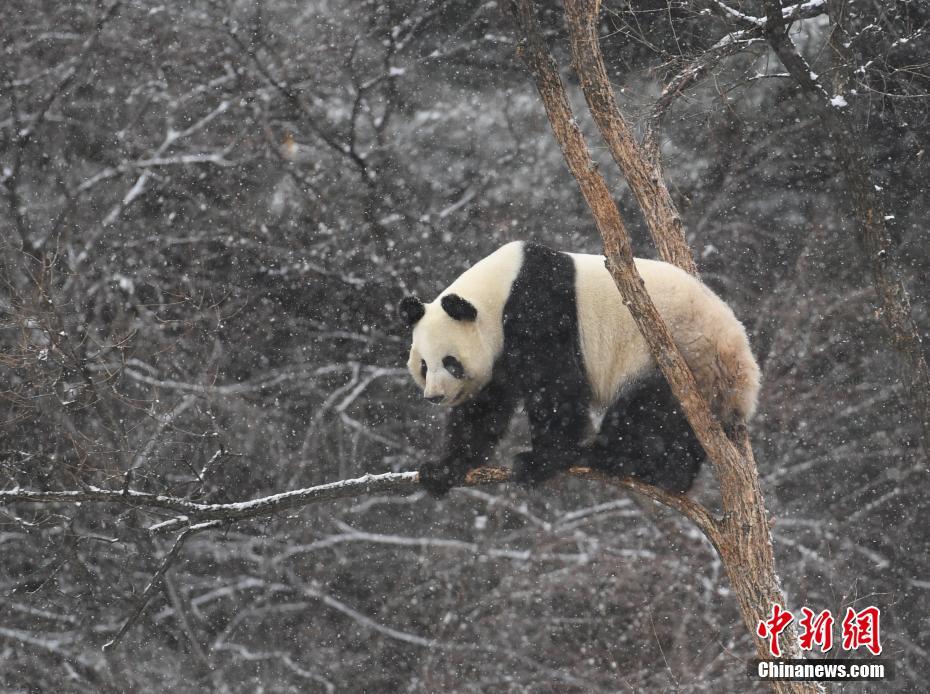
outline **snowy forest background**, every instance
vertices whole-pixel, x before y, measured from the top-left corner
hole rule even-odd
[[[374,472],[412,470],[437,451],[443,415],[423,402],[403,368],[408,337],[394,314],[397,301],[409,291],[431,298],[460,271],[508,240],[531,239],[560,249],[599,251],[600,238],[557,149],[532,81],[519,61],[507,7],[495,2],[208,0],[177,3],[8,1],[0,35],[0,489],[135,488],[210,502],[247,499]],[[146,530],[159,516],[121,505],[19,504],[0,507],[0,686],[5,691],[746,691],[751,644],[717,556],[698,530],[674,513],[589,481],[564,479],[532,492],[508,486],[456,490],[442,503],[419,493],[331,502],[197,534],[184,545],[147,609],[115,650],[100,651],[130,615],[172,542]],[[879,319],[867,264],[850,228],[848,189],[815,109],[762,42],[727,60],[673,105],[663,132],[664,167],[704,280],[727,300],[747,326],[765,378],[752,433],[783,586],[792,608],[881,607],[884,656],[896,659],[898,676],[882,690],[921,691],[930,663],[929,477],[897,362]],[[928,2],[846,0],[855,96],[849,99],[879,192],[893,216],[894,252],[910,293],[914,317],[927,341],[930,246],[927,242],[930,46]],[[739,26],[703,2],[607,1],[601,41],[622,106],[644,116],[669,76]],[[831,71],[827,17],[798,22],[791,34],[819,73]],[[656,256],[608,153],[594,144],[643,256]],[[541,17],[571,85],[561,7],[543,1]],[[518,422],[498,456],[505,465],[526,435]],[[713,505],[715,483],[708,468],[695,496]],[[765,16],[758,3],[733,1],[743,14]]]

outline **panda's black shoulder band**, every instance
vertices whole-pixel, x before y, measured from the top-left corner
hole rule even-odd
[[[470,302],[455,294],[449,294],[442,297],[441,302],[442,307],[451,318],[461,321],[474,321],[477,316],[477,310]]]

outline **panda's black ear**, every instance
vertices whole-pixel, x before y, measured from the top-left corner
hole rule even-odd
[[[407,296],[399,303],[398,311],[401,318],[408,326],[414,325],[423,317],[425,310],[423,303],[415,296]]]
[[[442,307],[451,318],[462,321],[474,321],[477,316],[477,310],[471,303],[455,294],[449,294],[442,297],[441,302]]]

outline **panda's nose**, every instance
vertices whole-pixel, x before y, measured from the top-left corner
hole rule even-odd
[[[434,404],[438,404],[442,401],[444,396],[440,395],[435,395],[437,396],[429,396],[425,398],[430,402]]]

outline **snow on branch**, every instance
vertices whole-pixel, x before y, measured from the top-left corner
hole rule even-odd
[[[827,12],[827,0],[810,0],[781,8],[782,16],[775,27],[770,17],[758,17],[749,15],[730,7],[721,0],[713,0],[708,3],[708,10],[741,27],[725,35],[712,46],[688,63],[673,77],[667,82],[653,107],[650,119],[651,136],[656,139],[661,121],[675,99],[702,79],[725,58],[765,43],[766,34],[776,28],[780,28],[786,20],[790,22],[817,17]]]
[[[419,474],[415,472],[397,472],[363,476],[240,502],[221,504],[202,504],[178,497],[154,494],[127,489],[120,491],[91,487],[74,491],[41,491],[16,488],[0,492],[0,506],[21,503],[50,503],[79,504],[87,502],[105,504],[116,503],[150,511],[172,511],[181,515],[149,526],[148,530],[153,533],[179,532],[143,591],[135,606],[114,637],[103,646],[104,651],[113,651],[141,617],[157,590],[162,587],[166,574],[178,557],[185,543],[192,535],[208,530],[221,528],[231,522],[262,517],[318,502],[378,493],[404,494],[419,490]],[[586,468],[576,467],[569,470],[570,475],[632,490],[677,510],[692,520],[716,547],[720,542],[719,522],[704,508],[683,495],[673,494],[631,478],[618,478]],[[470,471],[462,485],[471,487],[511,481],[511,470],[486,467]],[[345,612],[345,606],[332,604],[326,596],[316,595],[330,606]],[[433,646],[432,642],[423,641],[420,645]],[[359,534],[358,539],[371,539]],[[349,616],[358,617],[354,611]],[[388,635],[396,637],[400,632]]]
[[[150,511],[170,511],[178,515],[173,518],[151,525],[149,531],[156,533],[184,530],[205,522],[218,521],[208,527],[218,527],[223,523],[259,518],[319,502],[379,493],[405,494],[420,490],[418,472],[398,472],[394,473],[372,474],[239,502],[216,504],[204,504],[178,497],[131,490],[110,490],[91,486],[81,490],[65,491],[41,491],[16,488],[0,492],[0,505],[19,503],[56,503],[73,504],[84,503],[119,504]],[[574,467],[567,472],[572,476],[617,486],[641,494],[678,511],[696,523],[712,542],[716,541],[717,532],[716,521],[707,510],[683,495],[670,493],[632,478],[622,478],[604,474],[584,467]],[[472,487],[510,482],[510,469],[484,467],[470,471],[462,486]]]

